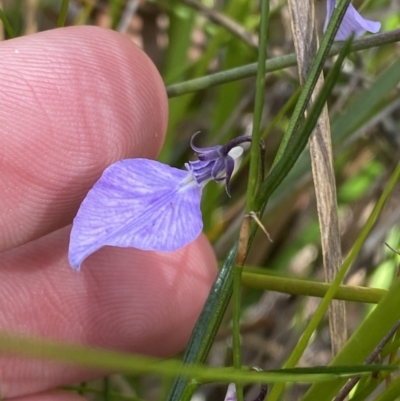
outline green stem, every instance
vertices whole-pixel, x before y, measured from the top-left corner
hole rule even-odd
[[[265,74],[267,51],[267,42],[269,9],[269,0],[263,0],[261,3],[260,40],[259,44],[258,55],[255,102],[253,118],[252,140],[250,154],[250,160],[249,179],[248,179],[246,212],[254,211],[254,202],[258,184],[260,157],[259,143],[261,135],[261,124],[264,105],[265,89]],[[237,263],[234,270],[233,285],[233,314],[232,318],[233,336],[233,364],[236,369],[241,369],[240,321],[241,303],[241,289],[242,267],[247,251],[247,247],[248,237],[241,239],[245,245],[239,248],[240,252],[244,252],[244,255],[238,255],[243,262]],[[236,393],[238,401],[243,401],[243,388],[241,383],[236,383]],[[249,225],[249,221],[243,221],[243,224]],[[246,230],[245,236],[249,235],[247,230]]]
[[[315,282],[308,280],[272,276],[267,274],[260,269],[253,269],[249,270],[245,268],[242,277],[242,285],[246,287],[280,292],[288,294],[297,295],[318,297],[323,298],[331,285],[327,283]],[[355,286],[340,285],[333,298],[335,299],[363,303],[370,303],[377,304],[388,291],[384,289]],[[258,270],[261,273],[254,273]]]
[[[248,184],[246,197],[247,201],[246,206],[246,212],[254,211],[254,203],[258,181],[259,161],[260,154],[259,143],[261,136],[261,124],[264,104],[265,92],[265,81],[267,49],[267,35],[269,11],[269,0],[264,0],[261,4],[261,14],[260,37],[258,60],[258,66],[256,82],[256,89],[252,133],[252,140],[250,152],[250,160]]]
[[[171,98],[206,89],[219,85],[239,80],[256,75],[258,70],[258,63],[252,63],[247,65],[189,80],[167,86],[166,90],[169,98]],[[378,47],[400,41],[400,29],[374,35],[364,38],[356,40],[351,47],[351,52],[354,52],[371,48]],[[293,66],[297,65],[296,55],[293,53],[287,55],[270,59],[266,61],[265,70],[266,73],[277,71]],[[329,57],[337,55],[340,51],[342,44],[334,44],[329,52]]]

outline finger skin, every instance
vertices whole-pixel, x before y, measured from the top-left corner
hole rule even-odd
[[[88,399],[71,392],[53,391],[55,392],[51,392],[41,393],[33,395],[15,398],[13,398],[13,401],[84,401]]]
[[[66,227],[72,220],[82,199],[107,166],[118,159],[129,157],[156,157],[161,147],[167,124],[167,103],[163,83],[153,64],[141,50],[117,33],[92,27],[70,27],[7,41],[0,44],[0,77],[3,83],[0,99],[1,144],[0,149],[0,250],[4,251],[0,256],[0,330],[95,346],[161,356],[171,355],[184,347],[216,274],[216,261],[209,244],[203,236],[185,248],[173,253],[145,252],[133,249],[104,248],[87,259],[79,274],[69,267],[67,257],[70,227]],[[2,397],[24,396],[60,385],[83,380],[96,374],[75,367],[2,355],[0,359],[0,388]]]
[[[86,193],[108,165],[122,158],[139,157],[155,158],[159,152],[165,135],[167,120],[167,101],[163,83],[154,65],[146,55],[128,39],[113,31],[92,27],[68,27],[6,41],[0,44],[0,79],[2,86],[0,93],[0,218],[0,251],[25,243],[71,223],[79,205]]]
[[[0,265],[0,326],[2,330],[62,341],[156,356],[168,356],[181,350],[185,345],[206,298],[216,273],[216,263],[209,243],[203,236],[186,247],[171,253],[148,252],[130,248],[105,247],[91,256],[83,263],[81,272],[76,272],[69,267],[66,251],[68,244],[70,227],[66,227],[47,236],[2,254]],[[88,379],[99,374],[52,362],[33,361],[9,356],[0,357],[0,382],[3,397],[18,396],[45,390],[56,386]]]

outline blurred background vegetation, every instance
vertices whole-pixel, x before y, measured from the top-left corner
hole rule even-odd
[[[60,20],[61,0],[1,0],[2,8],[11,28],[4,31],[5,38],[30,34],[64,25],[95,25],[116,30],[127,36],[147,53],[159,70],[167,86],[256,62],[260,13],[260,1],[243,0],[69,0],[64,22]],[[344,257],[353,245],[400,158],[400,82],[384,93],[378,93],[373,84],[400,55],[400,44],[382,45],[348,55],[328,104],[333,144],[342,252]],[[272,238],[272,242],[259,230],[246,262],[250,267],[260,268],[271,276],[323,281],[321,242],[309,156],[307,149],[271,199],[262,220]],[[207,146],[225,142],[237,136],[251,134],[255,89],[255,75],[249,77],[170,98],[169,131],[159,160],[178,167],[193,157],[189,143],[192,133],[200,131],[196,146]],[[268,369],[281,368],[319,303],[319,298],[291,294],[289,290],[273,291],[250,288],[244,284],[243,291],[241,328],[243,364]],[[354,286],[388,289],[398,275],[399,256],[383,244],[387,241],[394,249],[400,249],[400,190],[397,186],[347,275],[345,283]],[[223,260],[237,237],[244,210],[249,157],[243,159],[232,184],[232,199],[227,196],[223,187],[215,183],[208,184],[204,191],[202,206],[206,233],[213,245],[219,260]],[[268,172],[300,92],[297,66],[269,72],[266,76],[262,129],[266,152],[265,161]],[[150,400],[165,399],[171,382],[152,376],[131,377],[115,374],[104,380],[73,387],[91,400]],[[268,58],[280,57],[295,52],[286,0],[271,0],[268,40]],[[367,18],[381,21],[383,33],[400,28],[400,4],[398,0],[366,0],[352,2]],[[319,326],[298,366],[327,365],[331,359],[329,327],[327,319]],[[209,356],[209,365],[218,366],[231,365],[231,313],[229,307]],[[350,335],[372,310],[373,305],[360,302],[346,302],[347,326]],[[195,394],[196,400],[223,400],[226,386],[204,385]],[[380,390],[361,392],[371,384],[364,381],[354,399],[378,399],[384,393],[385,383],[381,384]],[[289,388],[282,399],[299,400],[308,386],[300,385]],[[325,16],[325,0],[315,1],[317,23],[320,36]],[[328,59],[326,69],[332,65],[334,59]],[[392,361],[397,361],[396,352],[392,351]]]

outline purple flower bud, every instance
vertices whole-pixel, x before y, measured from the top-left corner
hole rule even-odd
[[[229,142],[224,146],[218,145],[212,147],[202,148],[197,147],[192,143],[198,132],[192,136],[191,143],[191,147],[196,153],[198,160],[184,164],[188,170],[192,172],[194,178],[199,185],[204,185],[212,179],[216,181],[225,181],[225,188],[229,197],[230,195],[229,183],[234,169],[234,161],[243,153],[243,148],[239,146],[242,143],[251,141],[251,137],[247,136],[241,136],[234,139]]]
[[[225,180],[227,191],[234,166],[234,161],[240,152],[237,147],[241,143],[249,141],[250,137],[241,137],[231,141],[226,145],[203,149],[193,148],[199,156],[199,161],[187,164],[188,171],[177,169],[153,160],[143,159],[128,159],[119,161],[108,167],[84,199],[74,220],[69,244],[69,262],[74,269],[79,270],[82,263],[88,256],[104,246],[133,247],[137,249],[169,252],[180,248],[195,240],[200,235],[203,226],[200,205],[202,188],[211,178],[220,181]]]
[[[342,41],[346,40],[353,34],[357,38],[363,35],[367,32],[373,33],[377,33],[381,28],[380,22],[373,21],[365,19],[358,13],[351,3],[350,3],[347,9],[338,31],[335,37],[335,41]],[[335,0],[327,0],[327,13],[324,26],[324,33],[326,30],[329,22],[331,18],[334,11],[335,5]]]

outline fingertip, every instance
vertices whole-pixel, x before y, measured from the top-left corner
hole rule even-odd
[[[13,398],[14,401],[85,401],[85,398],[77,394],[72,392],[62,391],[52,391],[50,392],[46,392],[25,396],[21,397]]]
[[[143,251],[130,248],[105,247],[88,258],[83,264],[80,272],[73,271],[69,266],[66,254],[69,232],[67,227],[13,250],[4,252],[0,265],[1,277],[0,297],[3,301],[0,321],[3,331],[50,339],[56,341],[164,357],[170,356],[184,349],[209,293],[217,272],[217,263],[210,244],[204,235],[180,250],[167,253]],[[2,356],[0,362],[0,374],[3,396],[15,397],[94,377],[99,372],[91,372],[67,365],[50,362]]]
[[[4,84],[0,98],[0,120],[3,135],[1,139],[0,158],[3,165],[0,185],[4,190],[0,202],[0,251],[34,239],[71,222],[79,204],[88,190],[108,165],[121,158],[138,157],[155,158],[160,150],[166,130],[168,109],[164,85],[156,68],[144,52],[126,38],[114,31],[93,27],[68,27],[44,32],[7,41],[0,44],[0,78]]]
[[[108,303],[115,305],[117,296],[121,300],[130,300],[121,305],[117,319],[119,323],[119,332],[127,335],[120,338],[123,348],[135,352],[158,356],[169,356],[181,351],[185,347],[206,300],[217,273],[217,261],[213,250],[205,235],[201,234],[197,239],[185,247],[173,252],[161,252],[143,251],[131,248],[104,247],[90,257],[83,263],[81,273],[97,283],[96,291],[108,298]],[[119,293],[114,290],[118,285]]]

